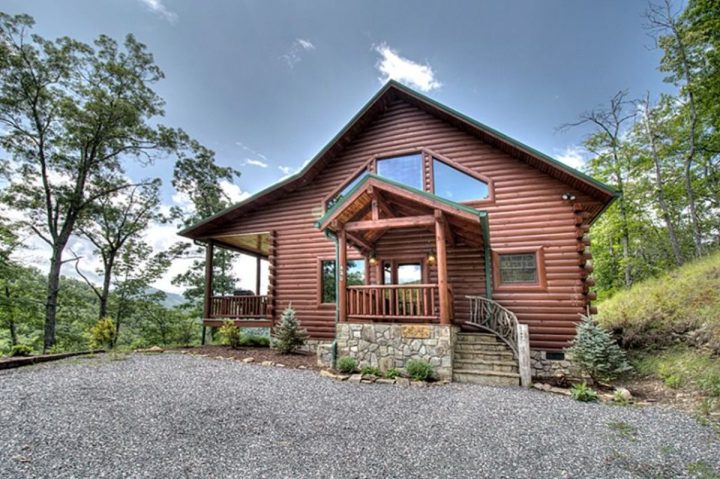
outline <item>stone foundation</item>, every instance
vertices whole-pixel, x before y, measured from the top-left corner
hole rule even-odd
[[[581,378],[582,376],[572,362],[572,357],[569,353],[565,353],[565,359],[561,360],[555,360],[547,359],[546,355],[547,351],[530,350],[530,358],[532,377],[539,379],[548,379],[561,377],[565,377],[569,379]]]
[[[423,325],[401,324],[361,323],[360,324],[340,323],[337,327],[337,357],[350,356],[356,359],[359,367],[372,366],[384,371],[393,368],[402,369],[410,359],[419,359],[427,361],[433,366],[438,379],[450,380],[452,376],[452,366],[453,348],[458,328],[450,325]]]

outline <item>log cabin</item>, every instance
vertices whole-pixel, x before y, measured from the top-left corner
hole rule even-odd
[[[564,354],[582,314],[594,314],[589,230],[593,223],[619,194],[603,183],[397,82],[389,81],[301,171],[239,203],[178,233],[205,245],[207,262],[203,333],[230,318],[241,327],[274,327],[283,309],[292,305],[322,363],[332,365],[337,357],[347,355],[380,369],[401,368],[411,358],[431,361],[439,378],[487,384],[528,384],[530,376],[555,374],[572,366]],[[224,248],[257,258],[255,295],[218,296],[213,293],[213,249]],[[267,264],[267,288],[263,295],[260,286],[261,263]]]

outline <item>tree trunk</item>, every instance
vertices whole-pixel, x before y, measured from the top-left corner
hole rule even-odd
[[[56,339],[56,324],[57,302],[59,290],[60,275],[62,264],[62,255],[66,242],[57,242],[53,247],[47,282],[47,292],[45,308],[44,340],[43,351],[45,353],[54,346]]]
[[[111,251],[104,266],[104,272],[103,285],[99,299],[99,320],[107,316],[107,308],[112,275],[112,271],[114,264],[115,254],[117,253]]]
[[[10,333],[11,346],[14,346],[18,344],[17,331],[16,324],[14,318],[14,309],[11,303],[11,295],[9,286],[6,283],[5,288],[5,292],[8,308],[8,321]]]

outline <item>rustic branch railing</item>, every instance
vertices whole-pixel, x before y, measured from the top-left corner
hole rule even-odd
[[[377,321],[388,320],[419,321],[431,322],[439,320],[438,286],[434,284],[417,284],[413,285],[356,285],[347,287],[347,299],[348,317],[354,319],[365,319]]]
[[[259,296],[215,296],[211,298],[210,318],[255,318],[266,317],[267,313],[268,297],[264,295]]]
[[[512,349],[518,362],[521,382],[521,386],[530,386],[531,375],[530,362],[529,336],[527,325],[519,323],[514,313],[494,301],[481,296],[465,296],[470,302],[470,319],[468,323],[494,333]]]

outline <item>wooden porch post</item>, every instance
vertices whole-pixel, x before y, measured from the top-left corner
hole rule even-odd
[[[203,305],[203,326],[201,342],[204,346],[205,342],[205,338],[206,328],[204,322],[205,319],[210,319],[211,311],[211,306],[213,291],[213,270],[214,244],[209,240],[206,245],[205,272],[204,302]]]
[[[439,302],[440,324],[450,324],[450,309],[448,290],[447,261],[446,246],[446,233],[443,214],[440,210],[435,210],[435,230],[438,276],[438,290]]]
[[[346,290],[347,252],[347,241],[345,229],[340,229],[338,233],[338,255],[339,263],[336,267],[336,273],[338,278],[336,296],[339,313],[339,321],[343,322],[347,321],[347,306],[346,302],[347,294]]]
[[[260,296],[261,280],[261,258],[258,254],[258,256],[256,256],[256,283],[255,292],[257,296]]]

